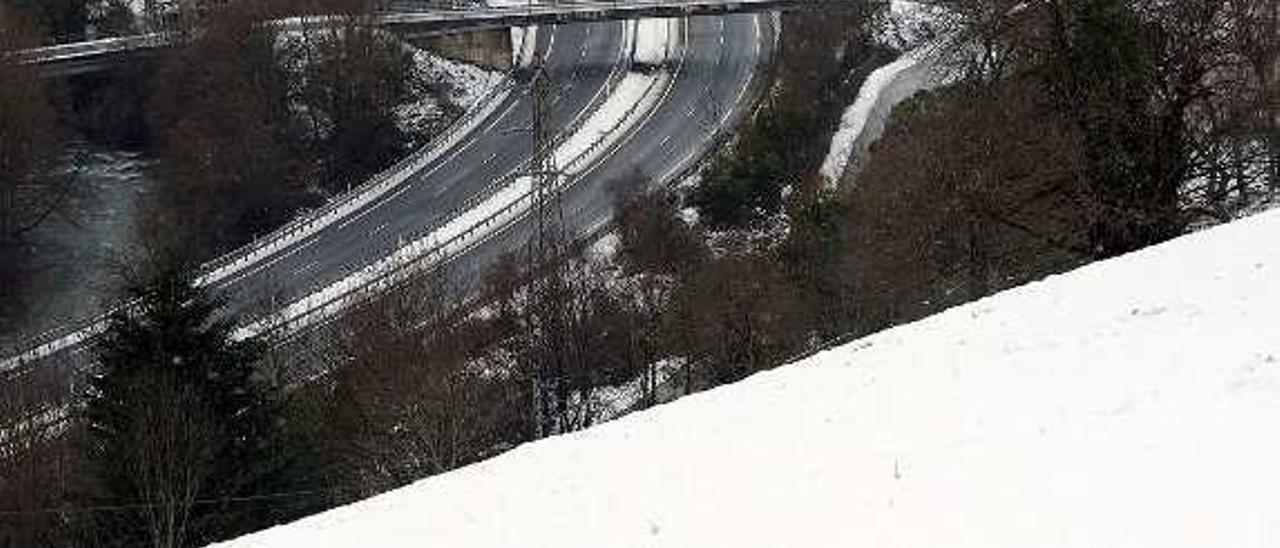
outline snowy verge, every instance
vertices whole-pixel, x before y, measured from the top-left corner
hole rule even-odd
[[[494,459],[412,484],[406,488],[219,545],[224,548],[419,546],[423,542],[455,548],[523,546],[844,546],[984,548],[1021,547],[1271,547],[1280,531],[1280,446],[1270,433],[1280,429],[1280,247],[1280,212],[1270,212],[1001,294],[881,333],[731,385],[569,435],[523,446]]]
[[[844,111],[839,128],[833,136],[828,152],[820,169],[820,173],[828,185],[835,186],[849,169],[856,169],[870,147],[882,134],[895,106],[919,92],[939,86],[945,81],[936,75],[935,67],[931,63],[930,47],[922,47],[905,54],[899,59],[872,72],[864,83],[855,102]]]
[[[446,59],[422,49],[414,48],[412,54],[419,81],[443,82],[451,89],[450,98],[455,104],[465,109],[475,108],[500,81],[503,77],[503,73],[483,69],[477,66]]]
[[[608,148],[612,141],[609,136],[620,133],[619,128],[626,129],[633,125],[640,115],[653,109],[661,99],[661,93],[671,81],[670,75],[665,72],[650,74],[628,72],[621,80],[613,91],[593,114],[586,119],[577,130],[556,149],[554,156],[556,165],[569,175],[580,173],[585,166],[593,164]]]
[[[454,107],[465,113],[479,105],[502,81],[502,73],[447,59],[404,41],[386,31],[374,31],[381,45],[398,49],[408,58],[406,81],[412,91],[411,98],[395,107],[396,126],[412,139],[415,150],[422,143],[416,142],[436,132],[441,118],[448,107]],[[275,42],[277,61],[285,71],[291,89],[305,87],[319,50],[341,39],[350,30],[347,26],[331,24],[321,18],[290,18],[275,22],[278,29]],[[311,139],[325,139],[333,130],[329,113],[308,108],[300,98],[291,97],[288,102],[294,117],[293,123],[302,128]],[[433,92],[437,85],[443,87],[444,93]]]

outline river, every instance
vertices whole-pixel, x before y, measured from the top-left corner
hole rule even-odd
[[[4,317],[0,319],[0,336],[7,340],[21,340],[67,323],[92,317],[120,293],[127,270],[127,259],[134,237],[134,225],[145,197],[156,188],[155,162],[142,153],[112,150],[85,144],[76,144],[64,155],[63,168],[72,177],[68,194],[58,211],[30,233],[21,252],[22,268],[11,302],[4,307]]]

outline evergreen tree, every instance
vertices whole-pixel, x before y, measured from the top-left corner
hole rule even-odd
[[[1041,72],[1050,98],[1057,109],[1076,123],[1082,132],[1087,174],[1093,195],[1103,213],[1090,231],[1090,240],[1100,258],[1118,255],[1174,237],[1182,232],[1184,220],[1179,209],[1179,189],[1187,174],[1188,148],[1185,103],[1191,97],[1176,86],[1185,85],[1180,76],[1161,66],[1169,55],[1168,31],[1139,13],[1137,4],[1120,0],[1087,0],[1065,4],[1051,11],[1053,47]]]
[[[278,471],[286,459],[273,445],[274,393],[255,378],[254,363],[261,353],[260,342],[231,340],[232,323],[218,314],[219,301],[194,284],[188,271],[173,264],[162,264],[146,282],[129,289],[136,304],[130,311],[112,314],[108,328],[95,347],[96,375],[92,378],[87,407],[91,459],[106,505],[129,508],[100,519],[99,535],[112,545],[169,548],[198,545],[255,529],[274,516],[245,501],[280,488]]]

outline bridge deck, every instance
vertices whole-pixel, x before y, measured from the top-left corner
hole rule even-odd
[[[461,9],[422,9],[406,8],[404,3],[397,4],[394,12],[375,15],[376,23],[408,38],[469,31],[524,26],[641,18],[660,18],[787,10],[833,8],[852,5],[859,0],[602,0],[546,3],[524,6],[486,7]],[[19,52],[18,56],[26,62],[40,65],[42,74],[60,76],[100,70],[151,55],[157,50],[172,45],[176,37],[169,32],[114,38],[51,46]]]
[[[400,33],[408,35],[435,34],[482,29],[640,18],[661,18],[804,9],[811,9],[852,5],[855,0],[601,0],[542,4],[513,7],[496,7],[461,10],[407,10],[381,16],[380,23]]]

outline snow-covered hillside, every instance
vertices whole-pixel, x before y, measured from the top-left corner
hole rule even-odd
[[[498,458],[296,523],[226,543],[224,547],[482,547],[797,546],[920,547],[1271,547],[1280,533],[1280,210],[1182,238],[1171,243],[1012,291],[885,332],[738,383],[564,437],[526,445]]]

